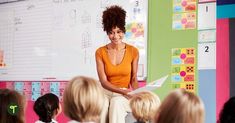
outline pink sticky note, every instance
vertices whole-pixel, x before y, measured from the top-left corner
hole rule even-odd
[[[14,89],[14,82],[7,82],[6,84],[6,88],[10,89]]]
[[[41,84],[41,92],[50,92],[50,82],[42,81]]]
[[[24,91],[31,91],[32,89],[32,82],[24,82],[23,92]]]
[[[30,101],[32,96],[32,91],[24,91],[23,94],[24,96],[25,94],[26,100]]]

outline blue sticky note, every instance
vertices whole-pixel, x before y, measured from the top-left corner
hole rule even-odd
[[[173,75],[172,78],[172,82],[181,82],[182,78],[181,80],[181,76],[177,75]]]
[[[182,6],[175,6],[174,8],[174,12],[182,12]]]
[[[14,85],[14,89],[19,92],[23,91],[24,83],[22,82],[15,82]]]
[[[40,82],[32,82],[32,92],[36,91],[40,92],[40,91],[41,85],[40,87]]]
[[[36,101],[41,95],[42,94],[38,91],[33,91],[32,94],[31,100],[34,101]]]
[[[59,92],[59,82],[51,82],[50,85],[50,90],[52,93],[55,92]]]
[[[181,23],[177,22],[173,22],[173,29],[183,29],[183,27]]]
[[[179,58],[172,58],[172,65],[178,64],[182,64],[182,60]]]
[[[126,32],[125,35],[126,38],[130,38],[132,35],[132,33],[130,32]]]

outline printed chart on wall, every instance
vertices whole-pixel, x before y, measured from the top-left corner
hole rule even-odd
[[[196,27],[196,16],[197,4],[196,0],[173,0],[173,14],[172,29],[174,30],[178,30],[195,29]]]
[[[147,10],[148,0],[87,0],[36,0],[24,1],[18,0],[18,1],[0,4],[0,75],[0,81],[66,81],[77,75],[86,75],[98,79],[96,71],[95,56],[95,49],[110,42],[105,32],[103,31],[101,22],[102,12],[107,6],[114,5],[120,5],[127,11],[125,40],[126,42],[135,46],[139,49],[140,56],[138,74],[138,79],[141,80],[145,79],[147,75],[147,57],[146,53],[147,49]]]
[[[194,48],[175,48],[173,49],[172,50],[172,61],[171,74],[172,88],[184,88],[188,91],[196,93],[196,88],[195,73],[195,57],[196,59],[195,54],[196,52]]]

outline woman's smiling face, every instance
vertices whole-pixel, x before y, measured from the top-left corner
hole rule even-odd
[[[124,33],[120,28],[116,27],[112,28],[112,29],[108,34],[109,40],[110,38],[111,43],[116,44],[116,45],[122,43],[122,41],[124,37]]]

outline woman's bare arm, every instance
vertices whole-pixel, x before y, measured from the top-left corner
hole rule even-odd
[[[136,58],[133,60],[132,65],[131,81],[131,86],[134,90],[138,88],[137,72],[138,68],[139,55],[139,53]]]

